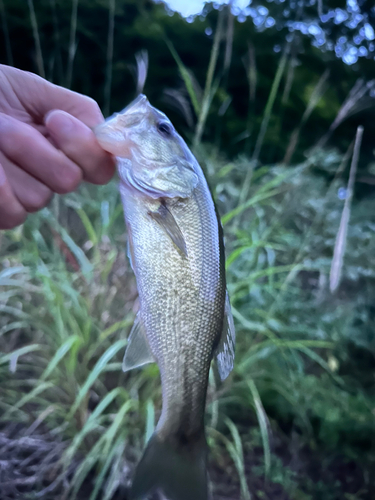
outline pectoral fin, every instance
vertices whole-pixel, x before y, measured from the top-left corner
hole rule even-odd
[[[156,362],[149,347],[146,335],[145,328],[139,313],[138,312],[134,324],[129,336],[128,342],[123,361],[122,368],[124,372],[144,365],[149,363]]]
[[[234,365],[235,345],[235,331],[233,318],[229,298],[228,292],[226,292],[225,311],[224,315],[223,328],[220,341],[215,353],[219,375],[222,380],[226,379],[232,370]]]
[[[186,257],[188,256],[185,239],[175,219],[172,214],[164,204],[161,204],[157,211],[152,211],[148,212],[149,214],[163,229],[183,255]]]

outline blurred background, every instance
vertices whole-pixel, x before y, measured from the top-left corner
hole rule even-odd
[[[0,0],[0,62],[34,72],[53,82],[96,98],[105,116],[124,108],[139,92],[148,59],[148,74],[144,89],[152,104],[166,112],[193,150],[206,175],[221,215],[225,233],[228,283],[237,331],[236,367],[230,378],[220,386],[211,375],[206,417],[213,499],[218,500],[373,500],[375,496],[375,156],[374,5],[365,0],[237,0],[204,4],[201,0],[174,0],[166,3],[143,0]],[[136,284],[126,256],[126,235],[116,179],[105,187],[82,186],[78,192],[54,199],[49,207],[31,216],[23,226],[0,234],[0,499],[44,499],[125,500],[135,464],[156,423],[162,404],[157,366],[124,374],[120,369],[126,341],[138,306]]]

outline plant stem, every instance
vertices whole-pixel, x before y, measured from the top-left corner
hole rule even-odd
[[[66,83],[67,89],[71,87],[72,78],[73,70],[73,65],[75,56],[76,48],[76,40],[77,18],[78,0],[72,0],[72,10],[71,19],[69,48],[68,61],[68,67],[67,74]]]
[[[353,154],[349,177],[345,202],[339,228],[336,239],[331,267],[330,278],[330,290],[333,294],[337,289],[340,283],[346,246],[348,228],[349,224],[354,185],[358,162],[364,127],[360,126],[357,129]]]
[[[289,51],[289,45],[287,45],[284,51],[278,66],[264,113],[260,129],[255,146],[248,171],[246,175],[243,187],[241,191],[238,204],[241,205],[246,199],[249,193],[253,169],[255,164],[257,163],[267,130],[273,107],[277,94],[282,76],[284,72]]]
[[[110,109],[111,87],[112,77],[113,55],[114,26],[115,6],[115,0],[109,0],[109,15],[108,28],[107,51],[107,56],[106,79],[104,93],[104,115],[108,117]]]
[[[51,9],[52,13],[52,19],[53,23],[54,31],[55,46],[57,66],[57,78],[60,85],[64,84],[63,79],[63,65],[61,55],[61,46],[59,29],[58,18],[56,10],[56,0],[50,0]]]
[[[297,145],[302,128],[307,121],[326,90],[326,82],[328,78],[329,74],[329,70],[327,68],[319,80],[311,95],[307,106],[301,119],[300,124],[296,127],[292,133],[284,158],[283,163],[287,166],[291,160]]]
[[[38,29],[37,21],[34,8],[33,0],[28,0],[28,3],[30,15],[30,20],[33,32],[36,54],[36,61],[38,69],[39,75],[45,79],[45,75],[43,59],[40,41]]]
[[[219,12],[217,28],[215,34],[213,46],[211,52],[209,64],[207,72],[206,82],[203,96],[202,103],[195,134],[193,142],[193,148],[197,147],[201,141],[201,139],[207,118],[212,96],[212,92],[213,78],[219,53],[219,47],[222,36],[223,27],[224,11]]]

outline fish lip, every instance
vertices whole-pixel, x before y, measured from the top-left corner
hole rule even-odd
[[[117,145],[123,141],[124,137],[124,130],[119,130],[113,129],[109,126],[107,121],[106,121],[94,127],[93,131],[95,135],[97,141],[101,147],[103,149],[108,152],[117,157],[122,151],[118,151]]]

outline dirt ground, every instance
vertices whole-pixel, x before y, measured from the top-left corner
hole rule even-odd
[[[273,460],[276,464],[270,478],[265,480],[263,470],[263,449],[258,446],[245,451],[245,465],[247,481],[252,500],[375,500],[375,474],[371,473],[372,468],[365,455],[357,460],[310,447],[297,435],[288,436],[281,433],[273,434]],[[0,430],[0,500],[68,500],[67,489],[68,480],[79,464],[78,460],[73,463],[64,480],[58,480],[61,471],[57,464],[66,444],[53,439],[50,434],[30,434],[30,428],[26,429],[18,425],[8,425]],[[224,447],[222,453],[215,450],[219,460],[211,460],[209,469],[210,477],[213,487],[213,500],[237,500],[241,498],[240,483],[236,469]],[[129,459],[124,457],[124,475],[112,500],[127,500],[127,492],[134,466],[134,458]],[[77,500],[87,500],[91,493],[95,476],[90,474],[81,489]],[[130,450],[129,457],[135,456]]]

